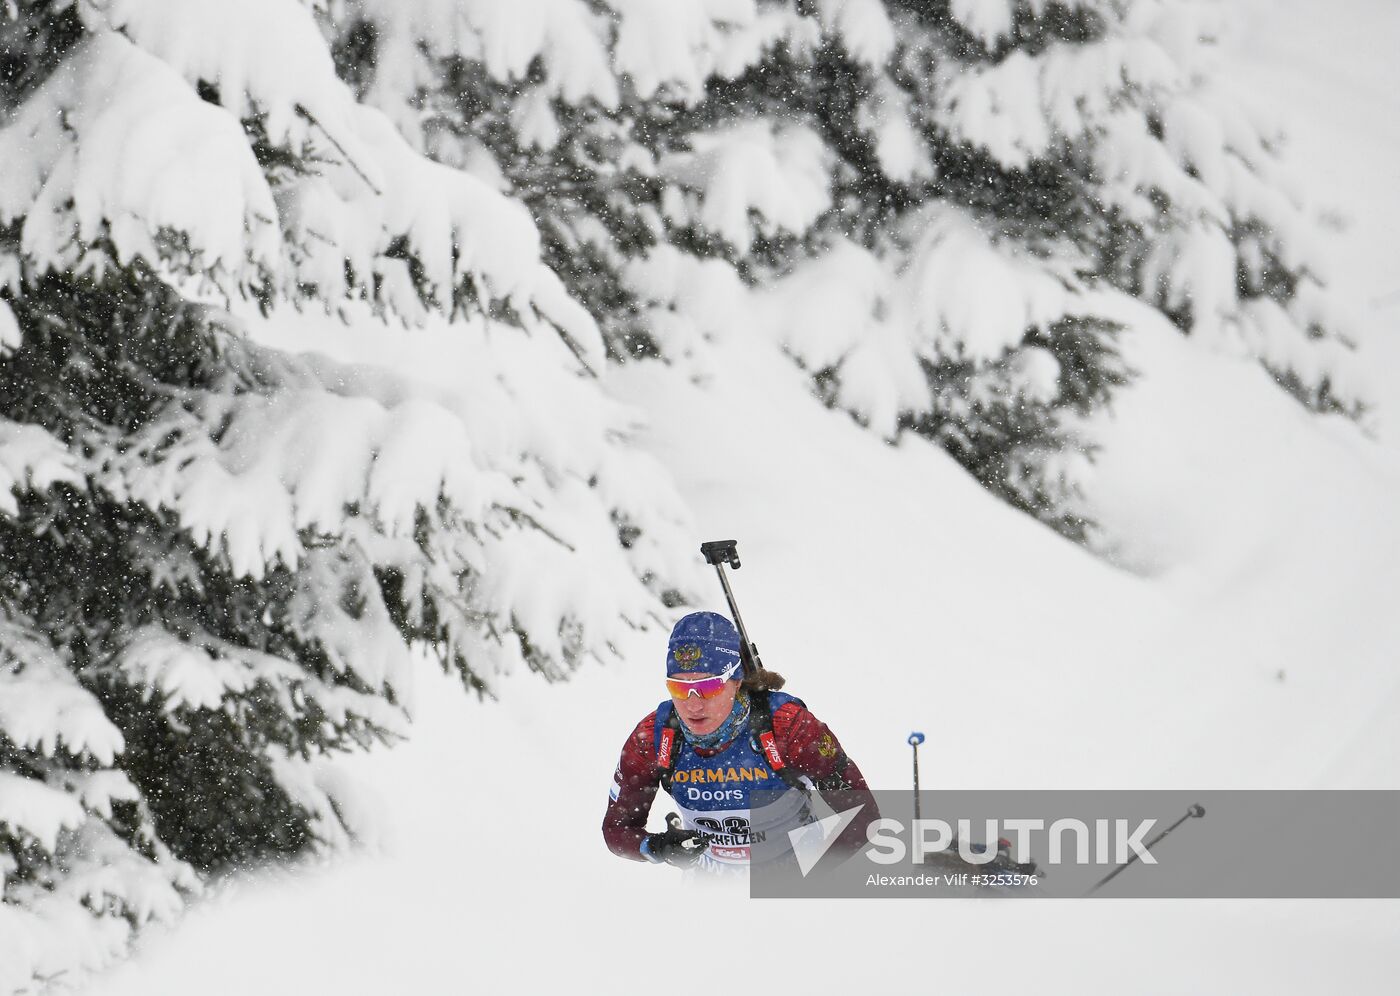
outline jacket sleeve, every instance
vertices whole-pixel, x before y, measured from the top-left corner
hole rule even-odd
[[[811,780],[825,803],[837,814],[861,806],[861,810],[833,846],[853,852],[867,843],[867,827],[880,817],[878,805],[860,770],[848,756],[831,730],[808,710],[793,701],[775,711],[773,723],[774,735],[785,763]]]
[[[653,712],[640,722],[623,745],[602,825],[602,832],[607,846],[613,853],[625,858],[641,861],[647,860],[641,852],[641,843],[647,834],[646,822],[660,782],[661,770],[656,763],[653,745],[655,713]]]

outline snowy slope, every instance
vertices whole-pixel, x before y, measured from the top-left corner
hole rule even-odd
[[[836,730],[877,787],[906,784],[909,728],[927,731],[925,783],[935,786],[1397,786],[1400,630],[1387,604],[1400,589],[1400,423],[1385,415],[1378,445],[1343,423],[1306,417],[1250,364],[1193,350],[1151,316],[1128,306],[1130,360],[1151,371],[1098,427],[1104,446],[1093,497],[1128,569],[1099,561],[988,497],[953,463],[917,440],[887,448],[844,417],[808,403],[798,374],[763,347],[737,339],[720,344],[714,380],[702,386],[622,369],[612,386],[651,420],[647,446],[671,467],[705,538],[738,537],[746,564],[734,585],[764,656]],[[351,861],[234,884],[91,991],[111,995],[602,990],[625,972],[642,987],[692,988],[700,968],[727,965],[726,985],[846,992],[873,979],[961,991],[1389,991],[1400,903],[752,903],[730,892],[678,894],[669,871],[619,862],[604,851],[596,829],[621,738],[660,696],[662,632],[639,634],[618,666],[587,666],[569,685],[549,686],[526,674],[504,682],[499,703],[470,702],[445,679],[424,674],[416,740],[391,753],[345,760],[342,769],[378,790],[379,845]],[[1254,3],[1240,85],[1300,101],[1290,118],[1305,180],[1325,181],[1356,225],[1341,251],[1376,305],[1366,346],[1381,394],[1400,400],[1393,316],[1377,287],[1398,273],[1384,238],[1400,208],[1390,184],[1397,152],[1396,69],[1382,56],[1400,36],[1393,5],[1374,0],[1324,4]],[[787,958],[723,962],[737,936],[760,930]],[[355,339],[307,325],[302,344],[344,354],[361,348]],[[1379,91],[1389,104],[1354,121],[1336,110]],[[827,956],[834,936],[860,963]]]
[[[1338,419],[1308,419],[1266,386],[1261,375],[1191,355],[1180,342],[1152,336],[1129,338],[1129,362],[1155,373],[1120,403],[1116,419],[1103,429],[1107,445],[1095,489],[1101,519],[1125,541],[1124,556],[1166,571],[1165,583],[1199,605],[1184,660],[1218,651],[1240,693],[1268,672],[1278,680],[1274,693],[1247,698],[1271,734],[1240,750],[1258,760],[1247,769],[1261,784],[1400,787],[1400,625],[1393,610],[1400,542],[1393,509],[1400,492],[1400,199],[1400,71],[1392,54],[1400,40],[1400,5],[1383,0],[1322,4],[1301,0],[1239,0],[1227,45],[1225,83],[1287,135],[1286,158],[1300,189],[1331,228],[1332,278],[1349,298],[1360,334],[1359,362],[1376,405],[1366,423],[1378,446]],[[1236,690],[1215,689],[1224,703]]]
[[[679,971],[674,911],[733,937],[733,917],[764,918],[768,935],[781,949],[802,950],[836,931],[892,980],[938,979],[953,989],[1237,990],[1247,979],[1277,989],[1315,990],[1337,977],[1338,956],[1357,985],[1379,978],[1395,923],[1370,904],[776,904],[772,910],[728,892],[680,897],[669,871],[621,863],[602,850],[596,828],[621,736],[658,697],[662,634],[639,638],[625,666],[587,668],[571,685],[545,687],[525,676],[508,684],[501,704],[478,705],[426,675],[419,739],[398,751],[347,765],[379,785],[389,833],[381,854],[330,867],[302,880],[242,885],[197,912],[174,935],[153,939],[143,960],[114,973],[99,993],[181,993],[190,978],[217,978],[201,992],[213,993],[530,991],[542,987],[596,991],[618,967],[660,981]],[[1199,695],[1198,676],[1163,675],[1151,653],[1183,608],[1151,584],[1111,569],[982,495],[954,465],[929,449],[885,450],[839,414],[796,403],[802,386],[767,352],[731,343],[724,380],[703,393],[680,382],[624,385],[657,416],[652,445],[675,461],[706,533],[739,535],[746,562],[735,583],[764,654],[834,726],[877,785],[898,786],[908,777],[904,734],[914,724],[929,731],[925,775],[931,785],[1161,784],[1171,780],[1167,756],[1192,753],[1164,739],[1194,722],[1182,714]],[[734,968],[737,982],[777,985],[796,974],[807,992],[846,992],[871,970],[866,964],[818,964],[802,969],[778,959]],[[1262,728],[1247,718],[1203,733],[1208,750]],[[825,533],[851,539],[847,567],[833,565],[815,538]],[[1219,784],[1254,784],[1251,769],[1232,777],[1201,763]],[[1163,740],[1131,738],[1134,724],[1160,730]],[[745,488],[743,477],[758,469],[761,484]],[[983,957],[1010,947],[1016,960]]]
[[[1237,92],[1266,110],[1288,134],[1287,156],[1303,187],[1329,212],[1338,234],[1334,241],[1335,279],[1346,291],[1368,333],[1363,343],[1364,364],[1372,373],[1372,393],[1379,403],[1376,421],[1383,440],[1400,448],[1400,256],[1400,74],[1394,53],[1400,41],[1400,6],[1390,0],[1348,0],[1344,3],[1320,3],[1315,0],[1236,0],[1240,10],[1229,46],[1240,54],[1227,78]]]

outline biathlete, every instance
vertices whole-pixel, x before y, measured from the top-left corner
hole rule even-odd
[[[711,612],[696,612],[683,617],[675,626],[668,642],[666,684],[670,697],[638,723],[623,745],[602,827],[607,846],[620,857],[720,873],[749,869],[752,843],[762,834],[782,833],[815,819],[809,806],[814,791],[837,813],[862,807],[834,845],[853,852],[865,842],[866,826],[880,815],[864,777],[829,728],[794,697],[779,691],[785,679],[768,669],[743,675],[739,633],[727,617]],[[658,788],[666,789],[678,808],[663,831],[649,833],[646,824]],[[783,791],[769,794],[761,811],[751,811],[751,793],[761,789]]]

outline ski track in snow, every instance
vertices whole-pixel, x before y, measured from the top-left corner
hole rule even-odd
[[[677,375],[614,373],[616,392],[649,414],[647,445],[676,473],[705,537],[738,537],[745,563],[733,583],[764,659],[830,724],[877,787],[907,784],[909,728],[923,728],[926,787],[1400,787],[1400,626],[1389,606],[1400,586],[1400,364],[1392,291],[1400,201],[1392,191],[1400,134],[1392,40],[1400,39],[1400,7],[1378,0],[1319,5],[1297,0],[1241,0],[1248,28],[1231,42],[1244,57],[1231,77],[1241,89],[1285,100],[1300,174],[1354,220],[1338,251],[1344,272],[1375,301],[1362,354],[1377,376],[1379,445],[1337,420],[1308,418],[1252,365],[1201,353],[1142,313],[1134,313],[1128,358],[1151,370],[1104,421],[1094,498],[1136,574],[1103,563],[986,496],[956,465],[918,440],[883,447],[844,416],[805,401],[799,372],[751,343],[725,342],[710,367],[723,375],[700,390]],[[623,649],[623,662],[585,666],[571,683],[552,687],[527,674],[503,682],[500,702],[479,704],[424,665],[415,739],[397,750],[339,762],[378,794],[371,847],[357,857],[233,881],[90,989],[104,995],[600,991],[626,978],[686,992],[708,972],[724,986],[792,986],[824,994],[868,989],[873,980],[962,991],[1389,991],[1400,902],[1096,902],[754,903],[728,889],[679,893],[671,873],[608,856],[597,829],[620,742],[660,696],[662,632],[648,632]],[[354,339],[325,331],[317,348],[354,351]],[[777,954],[735,958],[765,942]]]

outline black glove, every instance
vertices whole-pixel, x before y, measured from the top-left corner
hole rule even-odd
[[[645,849],[651,860],[670,864],[682,868],[694,865],[709,845],[698,831],[684,829],[677,814],[671,813],[666,818],[668,828],[665,832],[648,834],[645,839]]]

